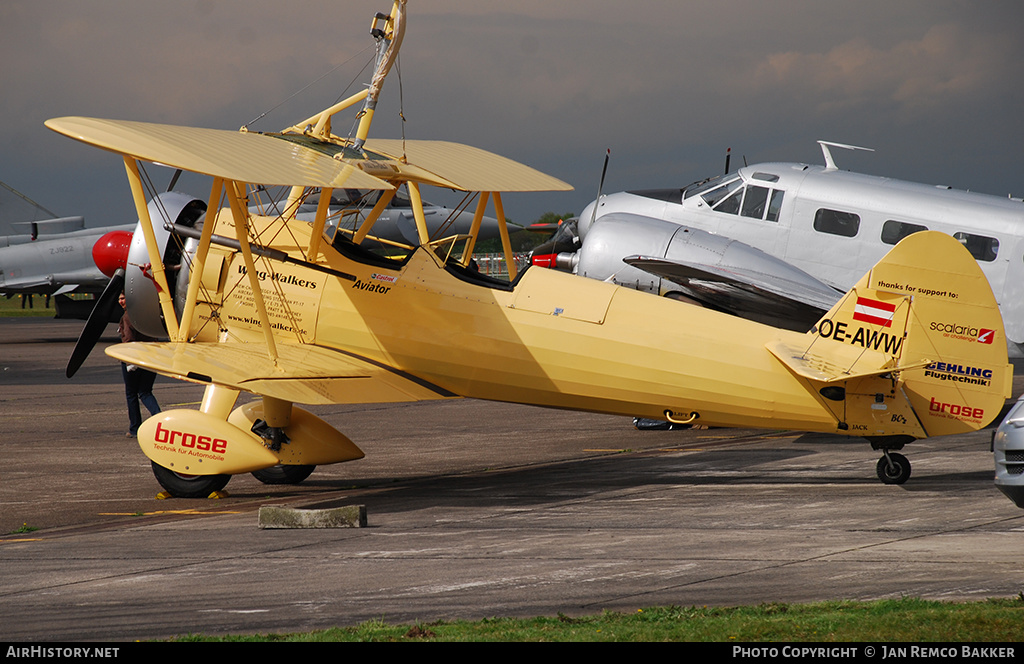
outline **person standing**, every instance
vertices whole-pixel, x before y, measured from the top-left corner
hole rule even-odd
[[[145,405],[152,416],[160,413],[160,407],[152,392],[156,374],[135,365],[129,365],[122,362],[121,366],[126,394],[130,427],[126,437],[136,437],[138,430],[142,423],[140,402]],[[153,341],[155,340],[142,334],[133,327],[126,309],[126,300],[123,291],[119,298],[119,303],[125,311],[119,322],[119,332],[122,343],[126,343],[138,341]]]

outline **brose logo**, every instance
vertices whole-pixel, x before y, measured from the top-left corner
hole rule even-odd
[[[929,330],[941,332],[947,336],[968,340],[984,344],[991,344],[995,336],[995,330],[991,329],[973,327],[956,323],[951,323],[932,321],[929,326]]]
[[[932,396],[929,409],[933,414],[948,415],[952,416],[957,419],[980,420],[984,417],[984,409],[980,408],[972,408],[965,405],[951,404],[938,401]]]
[[[155,442],[170,445],[178,445],[183,448],[212,452],[222,454],[226,453],[227,440],[223,439],[197,435],[192,433],[166,429],[158,421],[155,436]]]

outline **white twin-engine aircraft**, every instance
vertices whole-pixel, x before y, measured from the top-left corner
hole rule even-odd
[[[953,236],[971,253],[989,280],[1001,308],[1010,356],[1024,356],[1024,201],[838,170],[830,149],[865,149],[820,140],[825,166],[796,163],[761,163],[680,188],[621,192],[601,197],[581,212],[577,230],[582,243],[575,255],[562,256],[560,264],[582,275],[664,294],[676,292],[711,306],[756,319],[759,312],[735,308],[734,297],[754,292],[772,306],[772,314],[802,331],[847,290],[894,245],[912,233],[932,229]],[[968,327],[950,320],[942,324],[942,332],[961,333]]]
[[[76,117],[49,120],[50,129],[123,156],[140,221],[137,237],[147,259],[127,264],[95,307],[102,313],[125,282],[132,319],[160,325],[167,342],[117,344],[106,351],[114,358],[207,387],[199,410],[167,410],[145,421],[137,437],[161,485],[174,496],[199,497],[222,489],[232,474],[252,472],[267,482],[301,482],[315,465],[359,459],[364,453],[340,431],[296,404],[393,402],[468,397],[728,427],[765,427],[863,436],[881,453],[876,474],[887,484],[907,481],[911,465],[896,451],[915,438],[973,431],[988,424],[1001,409],[1011,381],[1000,314],[986,278],[967,249],[945,233],[917,232],[894,247],[820,318],[813,333],[796,332],[545,268],[516,271],[502,209],[505,192],[567,190],[569,185],[525,166],[469,146],[435,141],[372,140],[368,135],[381,85],[403,38],[405,0],[397,0],[390,13],[373,20],[379,62],[370,89],[278,133],[224,131]],[[207,174],[212,180],[207,212],[189,226],[157,199],[147,205],[142,174],[144,161]],[[476,193],[475,217],[467,233],[434,238],[427,228],[420,192],[425,185]],[[417,240],[387,254],[371,252],[363,242],[396,190],[407,186]],[[340,188],[383,192],[355,233],[327,235],[330,192]],[[510,277],[500,281],[474,270],[471,255],[489,204],[497,219]],[[288,186],[289,195],[274,214],[255,214],[250,199],[264,185]],[[333,114],[363,101],[355,135],[343,138],[330,132]],[[81,363],[98,336],[88,324],[68,368]],[[295,218],[295,212],[314,191],[321,196],[312,223]],[[981,379],[967,382],[947,377],[976,371]],[[257,398],[238,405],[242,392]]]

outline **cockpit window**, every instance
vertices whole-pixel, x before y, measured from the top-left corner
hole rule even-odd
[[[894,245],[904,238],[914,233],[922,231],[929,230],[925,226],[911,223],[888,220],[883,225],[881,233],[881,239],[884,244]]]
[[[746,191],[742,206],[741,215],[745,217],[750,217],[756,219],[763,219],[770,189],[763,187],[748,185]]]
[[[986,262],[990,262],[995,260],[998,252],[999,242],[996,238],[970,234],[962,232],[957,232],[952,236],[964,245],[976,260]]]
[[[740,188],[720,203],[714,208],[716,212],[728,214],[736,214],[739,212],[741,203],[743,197],[744,189]]]
[[[738,176],[734,173],[729,175],[719,175],[700,182],[689,185],[683,190],[683,201],[695,195],[701,194],[715,188],[727,180],[734,180],[738,181]]]
[[[779,217],[784,195],[784,191],[780,190],[773,190],[766,218],[767,221],[777,222]]]
[[[860,219],[858,214],[822,208],[816,211],[812,228],[819,232],[846,237],[855,237],[859,230]]]
[[[743,180],[738,178],[721,183],[723,176],[719,176],[692,190],[684,190],[684,199],[704,190],[701,199],[716,212],[727,214],[737,214],[747,218],[760,219],[777,222],[783,201],[784,191],[751,184],[744,185]],[[719,185],[709,189],[712,184]]]
[[[736,179],[701,195],[706,204],[713,208],[735,191],[743,185],[742,180]],[[740,202],[736,201],[736,208],[733,212],[738,211]],[[739,193],[742,195],[742,189]]]

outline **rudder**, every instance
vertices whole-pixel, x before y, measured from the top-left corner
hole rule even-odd
[[[1000,411],[1010,391],[1012,368],[1007,362],[1006,341],[1001,315],[988,281],[970,253],[954,237],[935,231],[923,231],[903,239],[818,322],[811,334],[863,348],[866,356],[880,353],[890,358],[892,393],[896,398],[891,416],[896,421],[902,396],[917,422],[907,422],[909,434],[917,423],[927,436],[969,432],[986,426]]]

